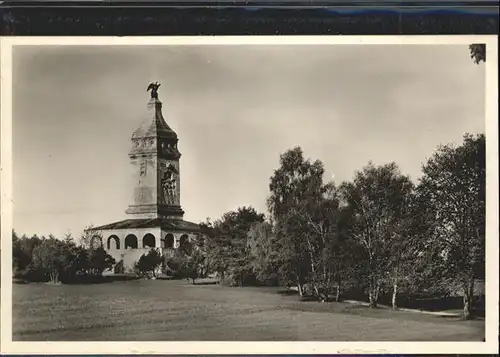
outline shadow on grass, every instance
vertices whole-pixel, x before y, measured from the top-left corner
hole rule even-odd
[[[219,283],[216,281],[199,281],[201,282],[195,281],[194,285],[216,285]]]
[[[306,294],[302,296],[299,295],[298,291],[294,290],[279,290],[276,292],[278,295],[285,296],[296,296],[298,297],[300,302],[319,302],[320,300],[319,298],[311,294]],[[336,302],[334,298],[333,297],[327,302]]]
[[[342,312],[358,314],[371,314],[391,316],[393,314],[405,315],[410,314],[426,315],[428,317],[432,316],[440,320],[451,321],[458,321],[463,320],[460,313],[462,306],[462,297],[436,296],[428,298],[418,296],[414,297],[401,295],[399,300],[397,309],[392,309],[391,302],[386,296],[382,296],[379,300],[377,307],[369,307],[367,298],[364,294],[350,292],[344,295],[340,301],[336,301],[334,297],[330,296],[328,301],[322,301],[316,297],[310,294],[300,297],[298,291],[294,290],[281,289],[275,293],[282,296],[296,296],[299,303],[308,302],[321,304],[311,304],[309,308],[302,304],[300,309],[307,309],[336,312]],[[474,304],[472,320],[484,320],[484,296]]]
[[[197,285],[201,286],[206,285],[218,285],[218,281],[216,280],[202,280],[204,279],[199,280],[195,280],[194,284],[193,283],[191,279],[187,280],[186,278],[167,276],[159,276],[155,279],[158,280],[175,281],[182,282],[186,282],[186,284],[192,285]]]
[[[104,284],[116,282],[122,282],[126,281],[139,280],[139,278],[135,275],[108,275],[106,276],[84,276],[74,279],[63,281],[64,284],[71,285],[77,285],[98,284]]]
[[[12,283],[15,284],[27,284],[31,283],[29,281],[17,278],[13,278],[13,279]]]
[[[104,284],[116,282],[130,281],[140,279],[134,275],[110,275],[108,276],[81,276],[69,278],[62,278],[59,284],[68,285],[87,285]],[[26,279],[18,278],[13,278],[13,284],[17,284],[50,283],[42,280],[37,280],[31,281]],[[58,285],[57,283],[52,285]]]

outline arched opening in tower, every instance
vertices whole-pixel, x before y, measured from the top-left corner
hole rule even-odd
[[[163,242],[163,247],[166,248],[173,248],[174,246],[174,235],[170,233],[168,233],[164,239]]]
[[[133,249],[137,249],[138,247],[138,241],[137,237],[133,234],[130,234],[126,236],[125,241],[125,249],[129,248]]]
[[[111,235],[107,240],[107,248],[108,250],[113,249],[120,249],[120,241],[117,235]]]
[[[156,247],[155,237],[153,234],[147,233],[143,238],[143,248],[152,248]]]
[[[179,249],[183,252],[187,254],[191,254],[192,247],[187,234],[183,234],[180,238],[179,243]]]

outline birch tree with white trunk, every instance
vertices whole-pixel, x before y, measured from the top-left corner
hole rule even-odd
[[[418,189],[426,204],[427,214],[433,222],[434,230],[428,241],[428,246],[438,251],[442,258],[442,268],[440,272],[443,278],[453,282],[462,288],[463,296],[463,319],[470,319],[473,315],[472,307],[475,282],[479,279],[483,279],[485,274],[486,178],[486,157],[485,138],[484,134],[476,135],[465,134],[461,146],[446,145],[439,148],[423,167],[423,174]]]
[[[394,253],[391,249],[402,223],[401,213],[407,203],[407,196],[411,194],[413,187],[409,178],[401,174],[396,164],[392,163],[380,166],[374,166],[371,162],[355,174],[354,181],[341,184],[341,190],[346,209],[351,215],[350,233],[364,252],[363,267],[366,273],[365,277],[368,293],[370,307],[377,307],[379,295],[388,273],[392,267],[395,277],[393,286],[397,292],[397,285],[399,273],[399,264],[395,264],[401,259],[394,259]]]

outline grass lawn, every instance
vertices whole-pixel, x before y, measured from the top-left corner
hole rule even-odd
[[[351,341],[359,340],[386,341],[481,341],[484,335],[484,321],[463,321],[453,317],[444,317],[379,309],[371,310],[365,307],[344,303],[299,302],[296,295],[280,294],[279,288],[240,288],[215,285],[189,285],[183,281],[156,280],[152,281],[134,280],[92,285],[53,285],[41,284],[13,285],[13,340],[38,341],[42,340],[55,341],[99,340],[118,341],[173,341],[178,340],[217,341],[292,341],[296,340]]]

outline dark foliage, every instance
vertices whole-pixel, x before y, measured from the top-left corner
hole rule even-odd
[[[481,62],[486,62],[486,44],[471,44],[469,47],[471,59],[477,64]]]
[[[161,268],[165,266],[165,257],[160,253],[158,249],[151,248],[147,253],[143,254],[135,264],[134,268],[138,276],[143,277],[156,279]]]
[[[35,282],[70,283],[97,281],[101,279],[103,272],[112,268],[115,263],[114,259],[101,247],[95,248],[90,247],[86,248],[80,245],[76,245],[69,236],[62,240],[56,238],[52,236],[48,238],[34,236],[29,238],[25,236],[19,238],[13,230],[13,272],[14,278],[24,281]]]
[[[338,186],[323,182],[324,167],[321,162],[304,159],[301,148],[292,149],[281,155],[279,168],[275,170],[270,182],[269,209],[272,217],[267,221],[253,209],[244,207],[226,214],[213,223],[208,220],[202,225],[204,238],[197,251],[204,259],[205,271],[218,274],[221,282],[233,285],[279,285],[297,288],[301,298],[325,301],[351,299],[368,300],[373,308],[379,303],[400,307],[432,310],[457,307],[458,295],[463,294],[464,317],[468,318],[474,314],[484,314],[484,300],[474,290],[474,283],[484,279],[485,179],[485,140],[483,135],[476,136],[466,135],[463,144],[457,147],[441,146],[423,167],[423,176],[418,185],[414,185],[408,177],[402,174],[395,163],[377,166],[370,163],[357,173],[351,182],[345,182]]]
[[[321,161],[305,159],[300,146],[281,154],[280,165],[270,178],[269,219],[251,207],[242,207],[226,213],[213,223],[209,219],[201,225],[201,234],[178,249],[161,251],[153,248],[139,258],[135,266],[139,277],[157,278],[160,271],[175,278],[187,279],[195,285],[197,279],[216,274],[220,283],[237,286],[250,285],[277,285],[296,288],[302,299],[328,301],[346,299],[361,299],[376,307],[377,303],[421,309],[437,309],[457,307],[457,295],[461,295],[465,319],[484,313],[484,300],[476,290],[475,284],[485,279],[485,202],[486,196],[485,135],[466,135],[460,146],[440,146],[422,167],[423,175],[416,186],[401,172],[395,163],[376,166],[370,163],[356,173],[352,181],[336,185],[332,182],[323,183],[324,169]],[[114,267],[116,274],[123,271],[123,262],[116,263],[96,241],[94,236],[83,235],[79,246],[70,237],[60,240],[53,237],[19,237],[13,231],[13,269],[15,277],[30,281],[72,282],[101,280],[103,272]],[[482,62],[481,48],[476,48],[477,58]]]

